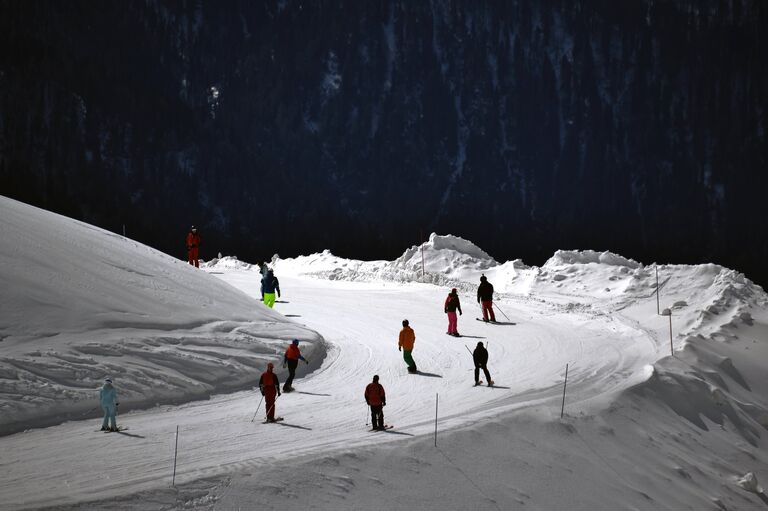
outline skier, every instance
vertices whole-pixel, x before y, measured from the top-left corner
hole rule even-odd
[[[107,431],[114,432],[118,431],[116,423],[116,415],[118,406],[116,389],[113,387],[111,378],[106,378],[105,382],[100,390],[100,404],[104,412],[104,417],[101,431]]]
[[[488,368],[487,370],[488,353],[482,342],[478,342],[476,347],[472,354],[475,368],[474,369],[475,386],[480,384],[479,375],[479,370],[482,369],[488,383],[488,386],[491,386],[495,383],[492,381]]]
[[[287,349],[284,355],[283,368],[287,367],[289,371],[289,375],[283,387],[283,392],[290,392],[293,390],[292,385],[295,375],[295,371],[297,367],[299,360],[303,360],[307,365],[310,362],[302,356],[298,347],[299,343],[299,339],[294,339]]]
[[[270,308],[274,308],[275,298],[275,291],[277,292],[277,296],[280,297],[279,281],[274,275],[273,270],[268,269],[262,279],[262,283],[261,287],[262,291],[264,304]]]
[[[385,430],[383,411],[383,408],[386,404],[386,400],[385,391],[382,385],[378,383],[379,379],[379,375],[374,375],[372,383],[367,385],[364,394],[367,405],[371,407],[372,425],[372,430]]]
[[[415,341],[415,334],[413,330],[409,325],[409,321],[406,319],[401,322],[403,327],[399,335],[399,340],[398,347],[399,351],[403,351],[403,357],[408,367],[408,372],[413,373],[417,373],[417,368],[411,354],[412,353]]]
[[[480,278],[480,284],[477,291],[477,300],[482,306],[483,321],[488,322],[490,317],[490,321],[495,323],[496,321],[493,306],[493,297],[494,289],[492,284],[488,282],[486,277],[483,274]]]
[[[462,312],[459,297],[456,288],[453,288],[447,297],[444,306],[445,313],[448,315],[448,335],[452,335],[456,337],[460,336],[457,330],[457,320],[456,311],[458,311],[461,316]]]
[[[199,268],[199,246],[201,241],[201,237],[197,232],[196,226],[191,226],[190,231],[187,235],[186,240],[186,244],[188,252],[188,263],[198,268]]]
[[[259,262],[258,265],[262,280],[263,280],[269,268],[265,262]],[[264,286],[262,282],[261,291],[262,298],[261,300],[263,303],[264,299]]]
[[[259,382],[259,386],[261,393],[264,397],[267,410],[267,422],[276,422],[275,415],[275,405],[276,397],[281,395],[278,377],[273,372],[274,365],[271,362],[267,364],[267,369],[261,376]]]

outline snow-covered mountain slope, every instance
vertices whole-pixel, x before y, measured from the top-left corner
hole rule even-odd
[[[255,382],[266,359],[275,359],[286,339],[297,338],[315,343],[321,338],[314,332],[293,323],[215,277],[132,240],[98,228],[0,197],[0,404],[0,434],[87,415],[94,406],[93,395],[106,375],[121,384],[121,409],[200,398],[224,390],[242,388]]]
[[[516,261],[500,264],[468,241],[434,234],[423,250],[426,274],[419,276],[423,248],[411,248],[399,260],[366,262],[340,259],[327,252],[301,258],[272,260],[283,294],[274,311],[322,334],[329,350],[321,365],[302,366],[295,392],[278,399],[279,425],[260,424],[259,393],[244,391],[178,406],[166,406],[120,415],[119,422],[130,429],[120,436],[97,433],[99,420],[75,421],[0,438],[0,499],[9,510],[66,505],[79,509],[123,508],[128,509],[390,509],[579,509],[763,509],[761,496],[740,489],[735,482],[749,471],[768,479],[768,457],[765,446],[768,346],[768,300],[765,293],[742,275],[718,266],[659,265],[660,306],[672,310],[673,334],[670,347],[669,317],[657,315],[655,268],[608,253],[561,251],[539,269]],[[259,269],[230,257],[206,263],[201,286],[215,277],[240,290],[235,296],[259,297]],[[368,433],[363,391],[373,374],[379,374],[387,391],[386,421],[397,427],[389,433]],[[497,326],[476,321],[475,285],[483,272],[497,288]],[[496,388],[474,387],[470,350],[478,341],[487,344]],[[409,318],[417,337],[414,356],[422,374],[408,375],[396,339],[403,318]],[[464,313],[459,319],[460,340],[446,335],[443,301],[450,287],[459,287]],[[172,472],[176,426],[180,432],[176,487],[168,490]],[[565,365],[569,367],[564,419],[560,419]],[[438,396],[439,433],[437,450],[432,438]],[[131,375],[122,375],[119,382],[130,389]]]

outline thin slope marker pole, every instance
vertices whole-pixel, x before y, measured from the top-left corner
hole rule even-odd
[[[435,421],[434,442],[434,446],[437,447],[437,435],[438,407],[438,402],[439,396],[436,392],[436,404]]]
[[[567,362],[566,366],[566,370],[564,383],[563,394],[561,410],[561,419],[563,418],[564,412],[564,407],[566,391],[567,382],[568,370],[569,365]]]
[[[670,308],[665,308],[661,313],[662,316],[669,316],[669,327],[670,349],[670,353],[673,358],[674,356],[673,338],[672,333],[672,312]]]
[[[659,288],[658,267],[659,266],[655,265],[656,281],[656,287],[657,309],[657,315],[661,314],[660,313],[660,307]]]
[[[173,471],[172,482],[172,486],[175,486],[175,479],[177,463],[178,440],[179,432],[179,427],[177,424],[176,433],[176,439],[175,443],[174,460]]]
[[[423,231],[420,230],[421,251],[422,261],[422,277],[426,276],[425,275],[425,270],[424,249],[424,244]]]

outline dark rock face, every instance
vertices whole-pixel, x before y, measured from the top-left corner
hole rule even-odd
[[[0,193],[120,232],[125,223],[128,235],[183,258],[183,238],[191,222],[201,227],[203,259],[220,251],[251,259],[331,248],[337,254],[359,257],[394,257],[432,230],[468,237],[499,259],[518,257],[539,264],[557,248],[609,249],[644,261],[715,262],[737,268],[758,282],[767,282],[768,230],[762,206],[768,189],[766,127],[768,120],[768,4],[759,0],[656,2],[647,1],[367,2],[232,1],[220,2],[149,0],[145,2],[0,2]]]

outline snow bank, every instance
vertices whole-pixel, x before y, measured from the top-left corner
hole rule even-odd
[[[139,243],[95,227],[0,197],[0,279],[4,283],[0,289],[0,434],[88,415],[96,405],[96,390],[106,376],[112,376],[118,389],[122,410],[204,397],[213,393],[253,385],[267,360],[275,360],[288,339],[297,338],[307,341],[307,353],[322,345],[319,334],[293,323],[219,279]]]

